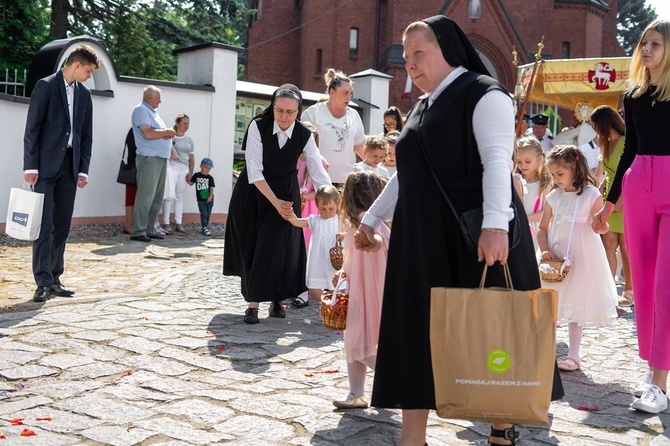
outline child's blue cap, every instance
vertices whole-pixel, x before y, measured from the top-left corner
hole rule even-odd
[[[211,167],[209,168],[214,168],[212,160],[209,158],[203,158],[201,162],[201,165]]]

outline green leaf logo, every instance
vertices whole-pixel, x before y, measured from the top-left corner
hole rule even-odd
[[[497,349],[490,352],[487,358],[487,363],[488,367],[492,372],[497,373],[503,373],[509,370],[511,366],[511,357],[507,351],[499,349]]]

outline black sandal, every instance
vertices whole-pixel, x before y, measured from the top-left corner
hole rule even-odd
[[[309,300],[303,300],[303,298],[299,296],[297,297],[296,297],[291,301],[291,305],[296,308],[301,308],[305,307],[309,305]],[[309,299],[309,296],[307,296],[307,299]]]
[[[516,445],[515,440],[519,437],[519,433],[516,430],[514,425],[510,428],[506,428],[501,430],[492,428],[491,429],[490,437],[500,438],[512,442],[508,445]],[[489,442],[489,444],[495,446],[508,446],[506,445],[500,445],[496,443]]]

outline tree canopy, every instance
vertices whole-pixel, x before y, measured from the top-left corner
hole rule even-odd
[[[657,13],[653,7],[645,4],[645,0],[619,0],[619,8],[617,16],[617,37],[622,47],[627,54],[631,55],[645,27],[651,22],[657,18]]]
[[[0,0],[0,67],[27,68],[34,54],[45,44],[52,40],[85,34],[102,39],[115,59],[120,73],[124,75],[169,80],[176,79],[176,58],[171,54],[174,49],[212,41],[238,46],[245,46],[249,17],[254,11],[250,9],[246,0],[6,0]]]

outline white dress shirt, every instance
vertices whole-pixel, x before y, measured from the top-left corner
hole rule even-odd
[[[263,153],[262,140],[260,132],[255,121],[252,121],[247,132],[247,140],[245,154],[245,158],[248,177],[250,184],[264,180],[263,171]],[[307,168],[316,189],[322,185],[330,185],[331,181],[322,165],[320,153],[312,136],[311,135],[308,142],[303,149]],[[277,123],[273,121],[273,134],[277,135],[279,149],[283,148],[287,141],[291,137],[295,127],[295,121],[290,127],[285,130],[281,130]]]
[[[511,184],[511,174],[513,166],[514,134],[514,113],[512,101],[508,95],[499,90],[486,92],[476,105],[472,117],[473,131],[484,170],[482,183],[483,191],[483,219],[482,228],[495,228],[507,230],[510,221],[514,216],[513,210],[509,207],[512,199]],[[363,223],[375,229],[381,221],[391,221],[398,196],[398,174],[394,174],[384,190],[362,219]],[[456,67],[433,92],[423,96],[428,98],[427,109],[435,100],[456,78],[468,71],[462,67]]]

